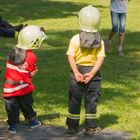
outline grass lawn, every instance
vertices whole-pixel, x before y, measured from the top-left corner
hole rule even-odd
[[[68,89],[69,70],[69,66],[66,59],[66,52],[70,39],[74,34],[79,32],[79,28],[77,18],[77,12],[83,7],[89,4],[92,4],[100,9],[102,20],[100,29],[103,39],[106,39],[110,30],[111,26],[109,6],[109,0],[44,0],[6,0],[1,3],[0,7],[1,15],[10,22],[15,25],[22,23],[33,24],[46,27],[49,38],[48,41],[44,42],[39,50],[36,50],[35,53],[38,57],[38,68],[39,70],[33,81],[36,88],[33,95],[35,100],[34,107],[38,113],[38,118],[42,121],[44,125],[54,125],[66,127],[65,122],[67,111],[67,101],[68,97],[67,93]],[[138,0],[133,0],[128,3],[128,10],[126,26],[126,32],[124,46],[124,57],[119,58],[116,54],[117,34],[114,39],[112,46],[112,53],[107,55],[103,66],[101,70],[102,72],[102,85],[100,101],[97,115],[99,123],[106,129],[128,131],[132,132],[132,139],[139,140],[140,138],[140,40],[140,7],[139,9],[140,1]],[[6,60],[9,50],[14,47],[17,42],[17,38],[0,38],[0,66],[3,70],[0,76],[0,91],[2,94],[2,86]],[[2,95],[0,95],[0,123],[6,122],[6,114],[4,108],[4,103],[2,99]],[[81,125],[83,125],[84,117],[84,111],[82,108]],[[23,116],[21,115],[21,120],[23,120]]]

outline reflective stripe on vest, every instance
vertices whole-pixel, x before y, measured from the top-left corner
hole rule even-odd
[[[85,118],[88,119],[95,119],[96,118],[96,114],[85,114]]]
[[[22,80],[18,81],[17,81],[6,79],[5,82],[5,84],[13,85],[22,84],[24,83],[25,84]]]
[[[4,92],[9,93],[17,91],[23,88],[28,86],[30,84],[24,84],[17,86],[14,88],[4,88]]]
[[[29,73],[27,70],[21,69],[18,67],[14,65],[8,63],[6,66],[8,68],[15,70],[19,72],[25,73]]]
[[[68,112],[67,117],[71,119],[76,119],[76,120],[80,119],[80,114],[72,114]]]

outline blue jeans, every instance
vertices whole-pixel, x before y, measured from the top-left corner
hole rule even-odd
[[[118,30],[118,22],[119,24],[119,33],[124,33],[125,31],[125,25],[126,17],[126,13],[119,13],[111,11],[111,15],[112,25],[112,31],[116,33]]]

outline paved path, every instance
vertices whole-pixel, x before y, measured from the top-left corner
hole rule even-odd
[[[99,134],[95,136],[86,136],[83,134],[83,130],[82,130],[76,135],[75,136],[66,134],[66,129],[62,127],[48,126],[43,126],[33,129],[32,130],[27,128],[27,126],[23,125],[18,126],[18,130],[16,134],[11,134],[7,133],[7,126],[3,125],[5,126],[0,126],[0,140],[130,140],[130,133],[126,132],[117,131],[101,130],[103,131]]]

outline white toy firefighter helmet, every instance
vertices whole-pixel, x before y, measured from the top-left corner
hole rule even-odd
[[[47,39],[48,38],[43,29],[37,26],[34,25],[30,25],[24,28],[19,32],[18,39],[18,43],[16,47],[21,48],[26,50],[31,49],[38,49],[40,46],[43,40]]]
[[[79,18],[79,21],[80,27],[82,31],[91,32],[97,32],[98,30],[98,28],[100,24],[100,14],[99,10],[91,5],[87,6],[81,9],[78,14]]]

